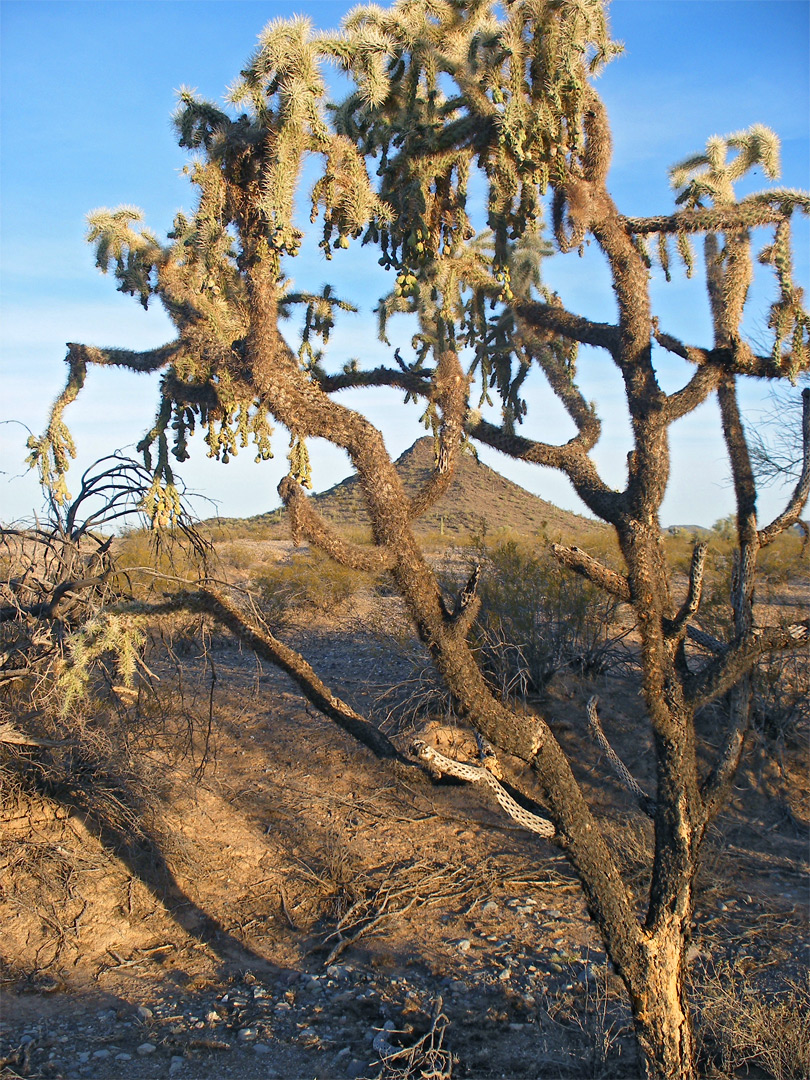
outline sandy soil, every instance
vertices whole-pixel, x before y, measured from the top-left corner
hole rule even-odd
[[[608,967],[571,872],[556,847],[510,823],[487,792],[459,783],[434,783],[419,770],[386,766],[310,708],[286,677],[245,654],[228,637],[186,638],[178,669],[154,667],[164,690],[182,673],[182,709],[174,685],[174,713],[193,718],[195,754],[177,757],[157,738],[149,751],[163,790],[161,821],[144,821],[147,839],[130,845],[57,804],[24,802],[4,814],[0,865],[3,970],[0,1076],[70,1078],[297,1078],[408,1077],[408,1062],[431,1062],[437,1076],[464,1077],[633,1077],[639,1074],[620,986]],[[693,957],[696,982],[709,980],[719,964],[746,961],[748,972],[775,980],[800,971],[806,960],[807,791],[800,757],[787,755],[783,770],[753,754],[739,779],[731,806],[711,835],[703,867]],[[653,781],[637,726],[638,698],[622,680],[605,674],[594,682],[570,677],[553,684],[544,707],[626,863],[629,878],[642,894],[648,827],[607,772],[586,732],[584,702],[595,691],[607,705],[613,739],[642,783]],[[411,674],[403,630],[386,637],[359,627],[348,608],[331,618],[310,613],[284,632],[348,701],[384,719],[378,685],[408,680]],[[380,625],[396,631],[401,617],[395,600],[383,597]]]

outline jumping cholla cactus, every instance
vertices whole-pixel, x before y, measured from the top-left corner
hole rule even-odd
[[[145,306],[157,298],[176,326],[173,341],[147,353],[69,345],[69,383],[54,408],[47,433],[30,448],[44,481],[59,488],[72,451],[62,416],[93,364],[162,372],[158,417],[141,445],[154,478],[147,507],[160,524],[175,512],[171,456],[183,461],[196,425],[204,426],[210,455],[225,460],[253,440],[258,459],[270,456],[271,417],[293,434],[289,474],[279,487],[295,532],[346,566],[390,574],[461,713],[490,744],[530,765],[534,782],[523,794],[544,800],[543,815],[581,881],[587,906],[627,990],[648,1077],[694,1077],[694,1049],[685,977],[697,864],[705,834],[732,787],[751,713],[750,672],[761,655],[806,639],[808,626],[756,627],[752,601],[758,551],[797,521],[810,491],[810,393],[805,401],[803,466],[785,511],[763,528],[757,521],[755,482],[737,400],[737,377],[793,378],[809,368],[808,322],[790,258],[793,217],[810,209],[810,196],[777,188],[737,199],[733,185],[756,164],[775,180],[778,169],[777,138],[761,126],[718,140],[672,172],[679,199],[670,214],[640,218],[622,215],[605,185],[613,152],[607,113],[591,79],[617,53],[600,0],[402,0],[387,9],[372,5],[354,9],[337,34],[314,34],[307,19],[271,22],[231,92],[227,112],[183,89],[174,122],[182,145],[195,155],[187,173],[199,197],[192,217],[178,216],[165,243],[155,239],[132,208],[98,211],[89,218],[99,266]],[[465,440],[482,441],[517,459],[563,471],[591,512],[613,526],[626,567],[620,574],[575,548],[555,545],[558,560],[632,608],[638,625],[642,696],[651,728],[657,791],[637,803],[656,823],[650,896],[638,898],[626,882],[548,721],[541,715],[515,712],[492,692],[466,639],[478,610],[471,582],[465,604],[448,605],[411,527],[448,487]],[[729,640],[717,641],[697,626],[706,551],[698,545],[682,600],[666,563],[659,512],[669,479],[669,427],[717,392],[737,500],[737,565],[731,598],[736,619]],[[318,156],[321,174],[311,194],[312,222],[321,226],[320,248],[330,259],[358,240],[373,249],[393,281],[379,308],[382,335],[398,312],[415,315],[414,358],[372,368],[357,362],[330,373],[320,349],[347,300],[292,292],[284,270],[303,242],[292,211],[305,156]],[[396,387],[421,404],[437,441],[436,467],[419,492],[407,497],[378,430],[360,413],[335,399],[343,388]],[[661,328],[651,306],[649,240],[669,276],[671,240],[691,269],[691,237],[705,236],[704,261],[715,340],[698,347]],[[602,430],[596,409],[577,386],[576,357],[580,343],[601,349],[620,371],[634,438],[625,486],[619,491],[603,479],[591,455]],[[541,282],[543,197],[548,193],[555,248],[564,253],[594,242],[608,263],[618,315],[615,323],[598,323],[569,311]],[[347,452],[357,472],[374,532],[372,545],[352,544],[318,514],[301,489],[309,478],[305,439],[324,438]],[[779,293],[770,313],[774,348],[762,356],[745,341],[742,319],[752,282],[751,230],[767,230],[771,237],[760,258],[774,270]],[[565,409],[576,431],[562,446],[541,442],[523,396],[524,380],[539,369]],[[719,748],[699,745],[694,715],[729,692],[733,702]],[[691,364],[694,372],[675,393],[662,390],[654,361],[653,344]],[[357,84],[354,93],[333,108],[327,105],[320,66],[334,60]],[[298,304],[306,308],[304,337],[297,352],[283,338],[278,323]],[[381,754],[392,754],[353,713],[344,726]],[[486,193],[480,221],[468,203],[473,176]],[[499,422],[484,418],[471,401],[477,384],[478,404],[500,402]],[[238,612],[219,601],[228,626],[240,627]],[[334,709],[336,699],[318,683],[323,709]]]

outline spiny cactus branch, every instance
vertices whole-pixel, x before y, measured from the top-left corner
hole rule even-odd
[[[279,494],[290,516],[293,539],[297,542],[304,537],[340,564],[356,570],[379,572],[390,569],[394,564],[394,554],[383,547],[367,547],[347,542],[318,512],[299,484],[288,475],[279,484]]]
[[[690,565],[689,583],[687,596],[674,619],[667,626],[667,634],[671,637],[681,637],[687,632],[689,620],[694,617],[700,606],[706,558],[709,544],[703,541],[696,544],[694,548]]]
[[[627,791],[631,793],[642,811],[650,818],[654,818],[656,811],[656,803],[640,786],[615,751],[606,737],[598,715],[598,700],[597,696],[592,696],[587,702],[587,712],[589,727],[592,736],[606,757],[613,771]]]
[[[555,558],[564,565],[571,569],[625,603],[631,603],[631,592],[626,577],[607,567],[576,546],[570,547],[558,544],[552,544],[550,549]]]

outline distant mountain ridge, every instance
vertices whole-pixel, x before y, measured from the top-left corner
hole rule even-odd
[[[457,461],[454,478],[449,490],[414,525],[417,534],[444,532],[446,536],[464,538],[470,535],[507,530],[529,537],[544,533],[552,540],[575,537],[602,525],[583,516],[563,510],[525,490],[468,454],[463,454]],[[329,521],[343,526],[369,524],[358,477],[350,476],[326,491],[311,497],[319,512]],[[434,440],[428,436],[418,440],[394,463],[407,492],[412,495],[427,481],[434,467]],[[282,510],[260,516],[263,521],[279,520]]]

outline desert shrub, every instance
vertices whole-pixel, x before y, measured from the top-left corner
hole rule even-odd
[[[236,570],[248,570],[257,562],[255,546],[244,542],[229,542],[218,547],[218,556]]]
[[[762,659],[755,671],[754,690],[754,703],[752,719],[755,732],[768,746],[780,749],[797,741],[806,742],[810,723],[810,658],[806,651],[801,653],[771,655]]]
[[[291,561],[267,566],[253,572],[251,579],[252,587],[259,595],[263,613],[271,622],[283,621],[285,615],[304,608],[312,608],[324,612],[330,611],[344,603],[361,589],[374,587],[378,580],[374,576],[339,565],[322,552],[308,549],[295,553]]]
[[[752,722],[755,734],[771,748],[789,743],[805,732],[810,719],[810,659],[806,651],[765,654],[752,670],[754,693]],[[734,637],[734,617],[729,598],[734,568],[731,540],[719,533],[717,524],[708,551],[702,601],[697,619],[699,626],[718,640],[728,642]],[[796,534],[783,535],[761,551],[759,557],[763,587],[758,590],[757,600],[778,606],[785,587],[805,574],[801,538]]]
[[[698,1034],[707,1063],[707,1075],[722,1080],[731,1080],[740,1075],[749,1075],[752,1066],[774,1080],[801,1080],[810,1075],[810,982],[786,981],[780,989],[764,991],[735,963],[726,963],[713,970],[697,989],[698,1009]]]
[[[788,585],[802,578],[807,579],[810,574],[810,565],[806,557],[806,549],[798,532],[784,533],[766,548],[762,549],[759,555],[760,578],[774,585]]]
[[[98,463],[83,474],[80,494],[69,506],[52,505],[50,517],[27,528],[0,529],[0,801],[23,789],[79,806],[103,828],[136,834],[152,799],[154,766],[146,756],[162,737],[169,746],[189,747],[189,723],[157,699],[161,684],[146,664],[148,625],[140,606],[128,603],[143,581],[164,591],[183,586],[178,579],[199,578],[207,553],[206,545],[185,523],[159,537],[139,527],[115,536],[111,532],[129,519],[140,520],[145,477],[140,465],[115,455]]]
[[[694,548],[700,538],[696,533],[684,528],[680,528],[667,533],[665,537],[665,549],[669,566],[677,573],[684,576],[689,574]]]
[[[170,592],[182,589],[186,581],[196,581],[203,573],[204,560],[212,556],[212,550],[196,535],[196,543],[189,543],[187,535],[181,531],[169,529],[158,532],[151,529],[137,528],[123,531],[114,543],[115,566],[116,572],[112,585],[122,592],[158,587],[161,592]]]
[[[481,607],[474,633],[486,667],[505,696],[522,696],[540,691],[556,673],[568,669],[589,675],[605,671],[626,658],[620,643],[626,631],[618,629],[616,619],[620,603],[580,577],[564,570],[545,547],[529,551],[513,538],[492,547],[478,549],[485,563],[479,592]]]

